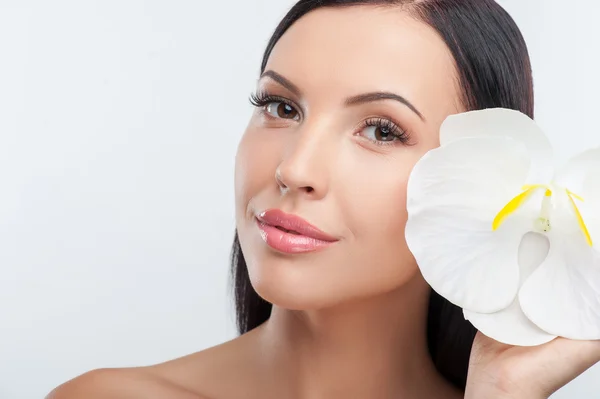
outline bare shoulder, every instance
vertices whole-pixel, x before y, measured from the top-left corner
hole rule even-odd
[[[186,356],[149,367],[149,370],[159,376],[192,392],[196,392],[209,399],[234,398],[245,397],[243,398],[264,397],[263,372],[256,366],[260,356],[256,352],[257,345],[255,343],[256,333],[260,328],[225,343]]]
[[[51,392],[45,399],[78,399],[82,398],[91,399],[131,399],[135,398],[144,399],[209,399],[187,389],[142,368],[127,368],[125,369],[100,369],[91,371],[61,385]]]
[[[251,351],[252,346],[250,334],[199,352],[152,366],[116,369],[100,369],[89,372],[63,384],[50,393],[45,399],[136,399],[215,399],[237,397],[253,397],[247,394],[253,391],[254,382],[252,362],[254,355]],[[250,383],[244,384],[244,380]]]

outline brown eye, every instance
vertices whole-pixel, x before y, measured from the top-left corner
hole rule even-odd
[[[296,120],[299,118],[299,113],[290,105],[283,102],[272,102],[267,104],[265,109],[267,113],[276,118]]]
[[[407,145],[409,141],[409,137],[407,133],[397,125],[389,120],[384,118],[377,118],[365,121],[359,134],[373,143],[380,145],[392,145],[402,143]]]
[[[397,139],[397,138],[393,132],[387,127],[383,127],[373,126],[373,133],[372,133],[375,140],[380,141],[393,141]]]
[[[367,126],[364,130],[364,136],[369,139],[374,141],[383,142],[390,142],[394,141],[399,140],[398,135],[390,128],[386,126]]]

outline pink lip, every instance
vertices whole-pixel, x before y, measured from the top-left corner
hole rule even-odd
[[[327,234],[300,217],[286,213],[280,210],[273,209],[261,213],[256,217],[258,226],[261,232],[261,236],[266,243],[272,248],[285,253],[301,253],[314,251],[331,245],[340,240]]]

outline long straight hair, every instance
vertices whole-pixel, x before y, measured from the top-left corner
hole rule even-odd
[[[276,28],[266,48],[261,67],[263,73],[272,50],[278,41],[293,23],[311,11],[325,7],[346,7],[362,5],[385,6],[402,6],[415,17],[432,27],[445,42],[454,58],[459,84],[462,89],[462,105],[468,110],[500,107],[518,110],[534,118],[533,84],[530,61],[526,44],[515,22],[504,9],[492,0],[300,0],[292,7]],[[476,330],[462,315],[462,310],[449,302],[432,290],[429,303],[427,336],[429,352],[438,371],[449,381],[460,389],[465,389],[470,353]],[[238,329],[240,334],[246,333],[263,323],[270,317],[272,305],[260,297],[252,286],[236,230],[231,255],[231,267]]]

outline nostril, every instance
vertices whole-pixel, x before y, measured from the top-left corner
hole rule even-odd
[[[312,193],[314,190],[315,189],[309,186],[307,187],[305,187],[306,192],[308,193]]]
[[[283,182],[280,174],[278,169],[276,172],[275,178],[277,183],[280,187],[284,189],[288,187]]]

